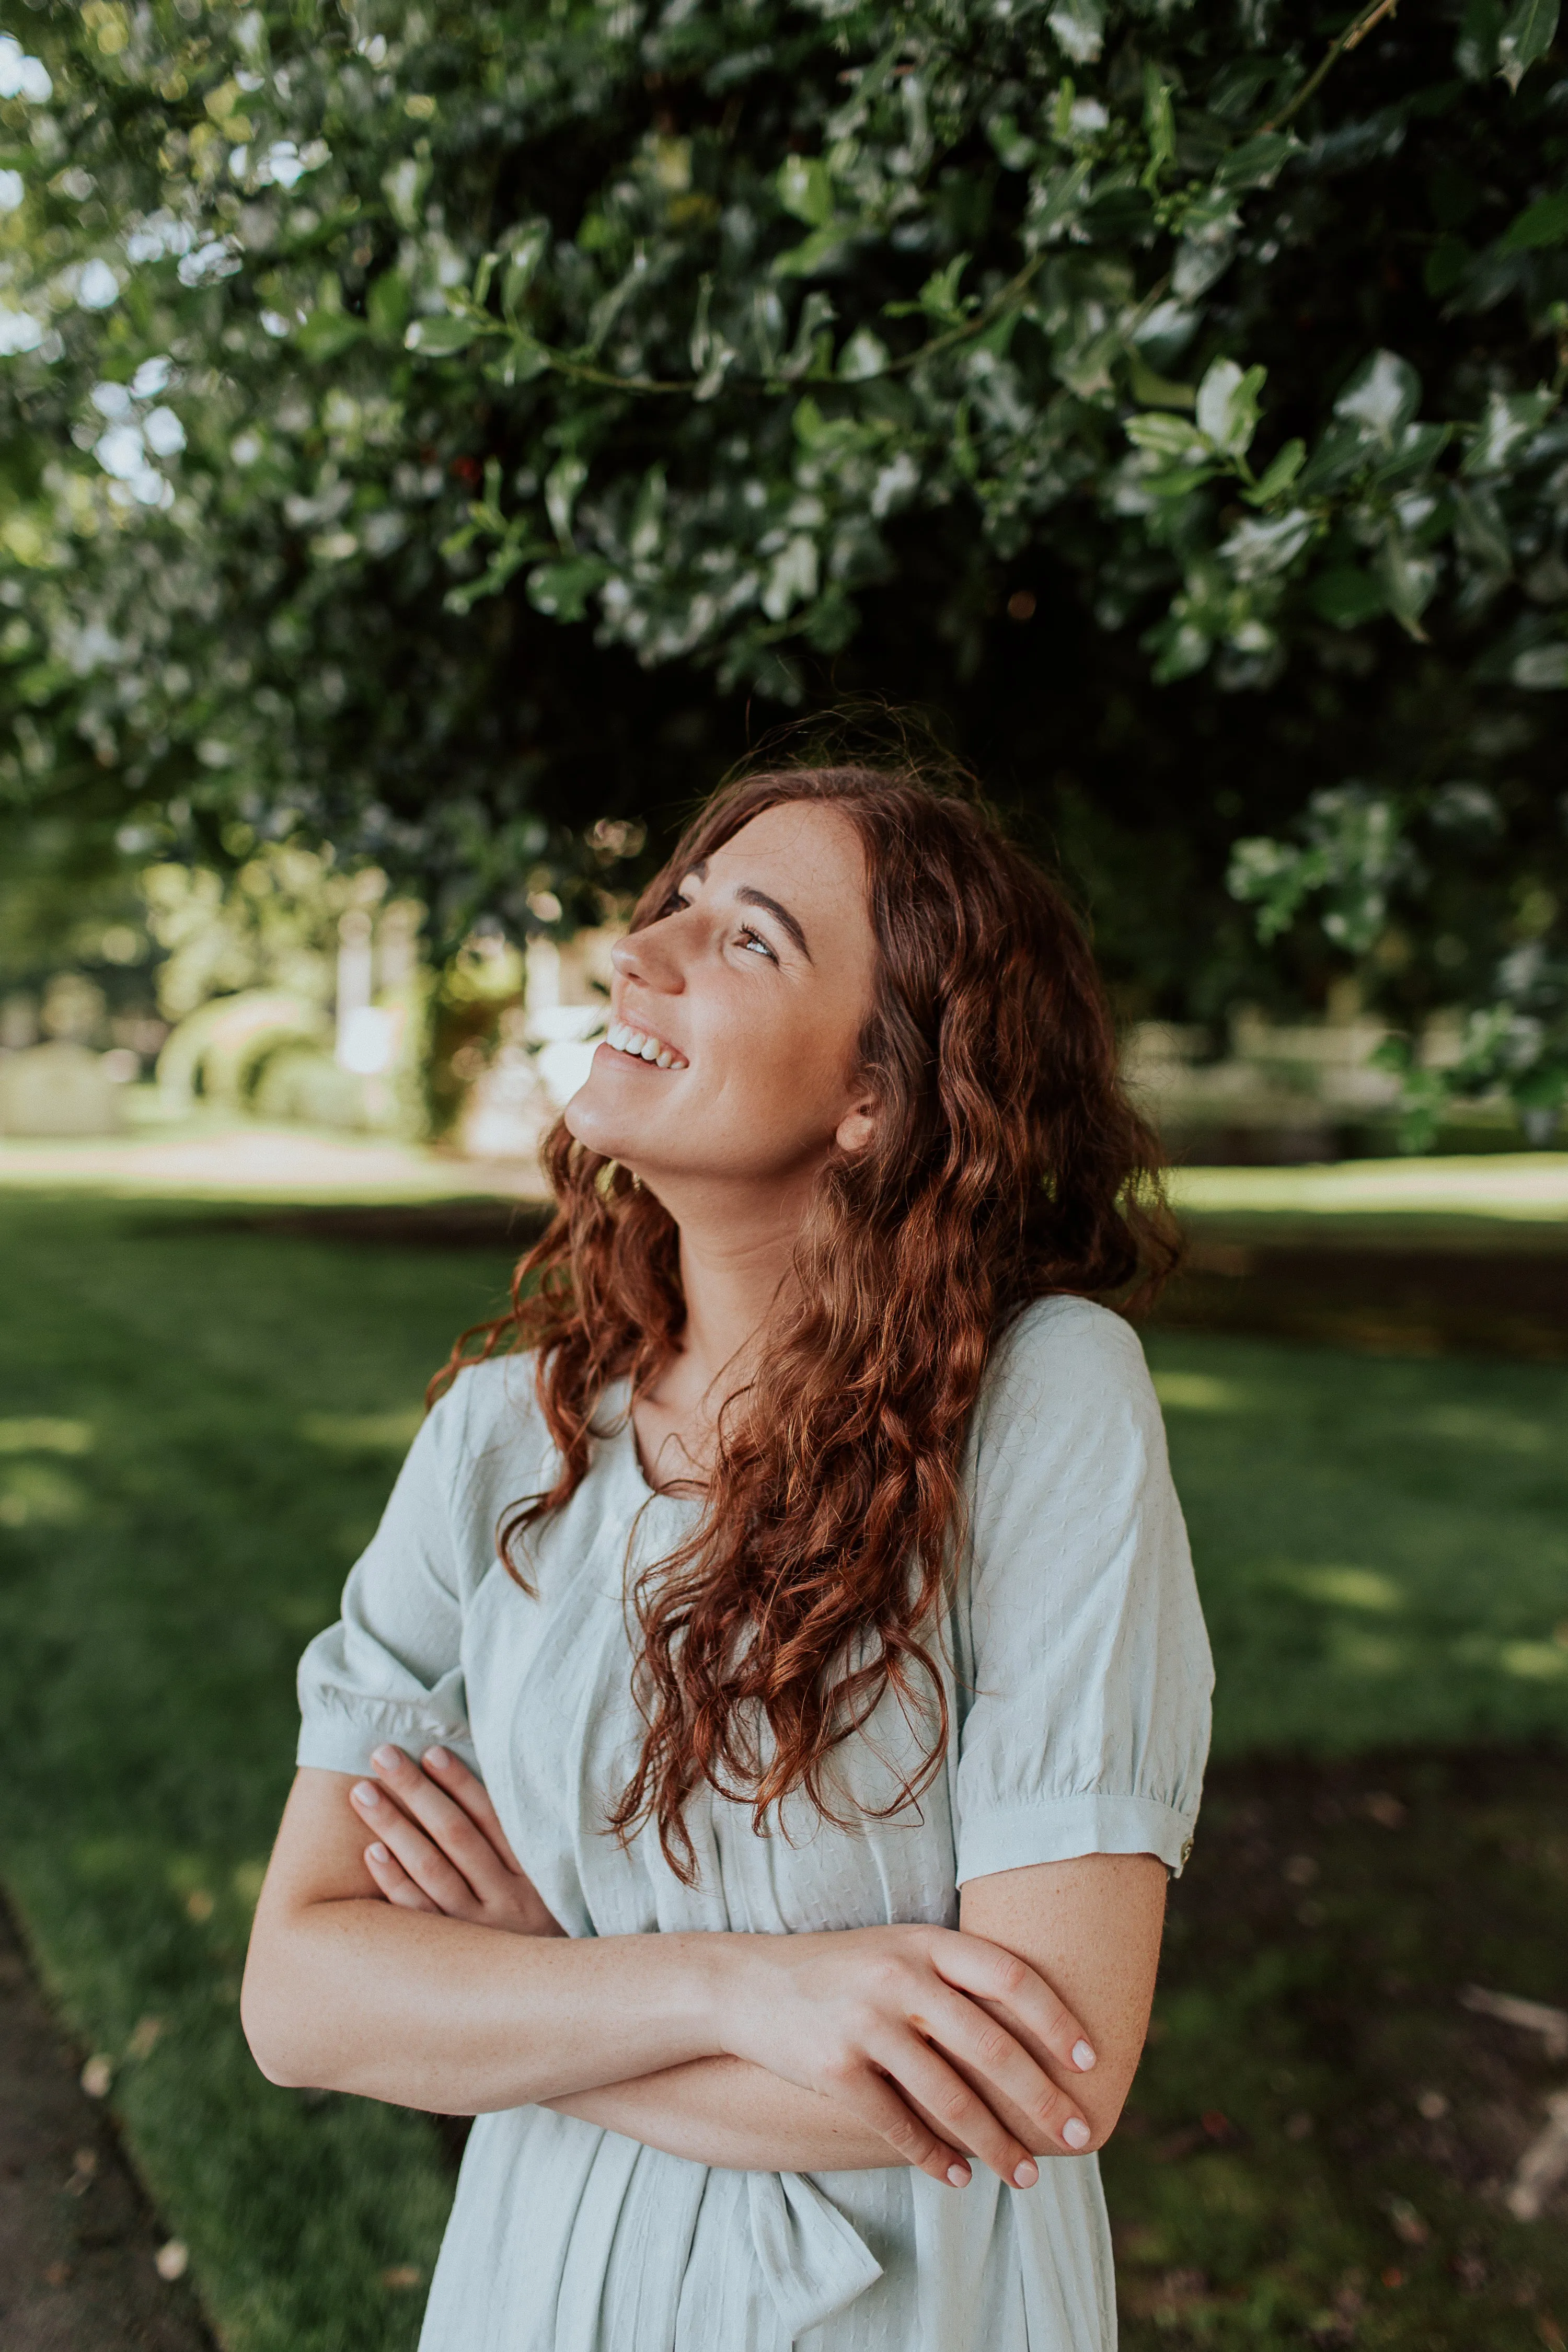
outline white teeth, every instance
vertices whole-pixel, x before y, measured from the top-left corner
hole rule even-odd
[[[606,1042],[616,1050],[666,1069],[687,1067],[686,1063],[677,1052],[656,1036],[642,1032],[623,1022],[616,1021],[609,1024],[605,1032]]]

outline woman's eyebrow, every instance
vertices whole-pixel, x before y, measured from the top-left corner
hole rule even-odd
[[[742,903],[762,908],[773,915],[808,961],[813,961],[805,933],[797,919],[780,903],[766,894],[748,886],[741,886],[736,892],[737,899]]]

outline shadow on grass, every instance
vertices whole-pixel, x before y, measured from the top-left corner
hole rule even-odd
[[[1120,2131],[1102,2159],[1117,2247],[1125,2349],[1355,2345],[1398,2352],[1561,2352],[1568,2327],[1568,2168],[1546,2189],[1539,2219],[1516,2220],[1506,2202],[1523,2155],[1548,2125],[1547,2099],[1568,2085],[1568,2045],[1465,2004],[1472,1987],[1562,2010],[1568,1998],[1568,1756],[1547,1750],[1479,1749],[1362,1757],[1338,1764],[1249,1760],[1213,1773],[1193,1862],[1173,1892],[1152,2038]]]

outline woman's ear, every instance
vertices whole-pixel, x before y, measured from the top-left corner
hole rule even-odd
[[[836,1131],[835,1140],[838,1149],[847,1153],[856,1154],[864,1150],[873,1138],[877,1124],[877,1107],[874,1097],[867,1096],[844,1116]]]

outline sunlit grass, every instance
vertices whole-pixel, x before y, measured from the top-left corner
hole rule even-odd
[[[1156,1331],[1147,1338],[1220,1669],[1215,1707],[1216,1752],[1234,1754],[1256,1748],[1341,1751],[1392,1741],[1568,1735],[1568,1369],[1503,1362],[1349,1356],[1331,1349]]]
[[[236,2000],[249,1913],[292,1767],[295,1661],[305,1640],[333,1614],[342,1573],[374,1526],[431,1369],[502,1293],[507,1257],[353,1246],[231,1229],[206,1209],[14,1193],[0,1198],[0,1280],[9,1342],[0,1371],[0,1703],[8,1801],[0,1812],[0,1862],[54,1989],[85,2046],[106,2056],[132,2147],[232,2352],[394,2352],[415,2342],[422,2294],[386,2280],[428,2275],[450,2189],[434,2133],[425,2120],[356,2102],[282,2093],[260,2080],[238,2035]],[[1568,1450],[1562,1446],[1568,1371],[1527,1366],[1379,1359],[1170,1332],[1149,1338],[1219,1662],[1218,1743],[1224,1751],[1563,1731],[1568,1716]]]

